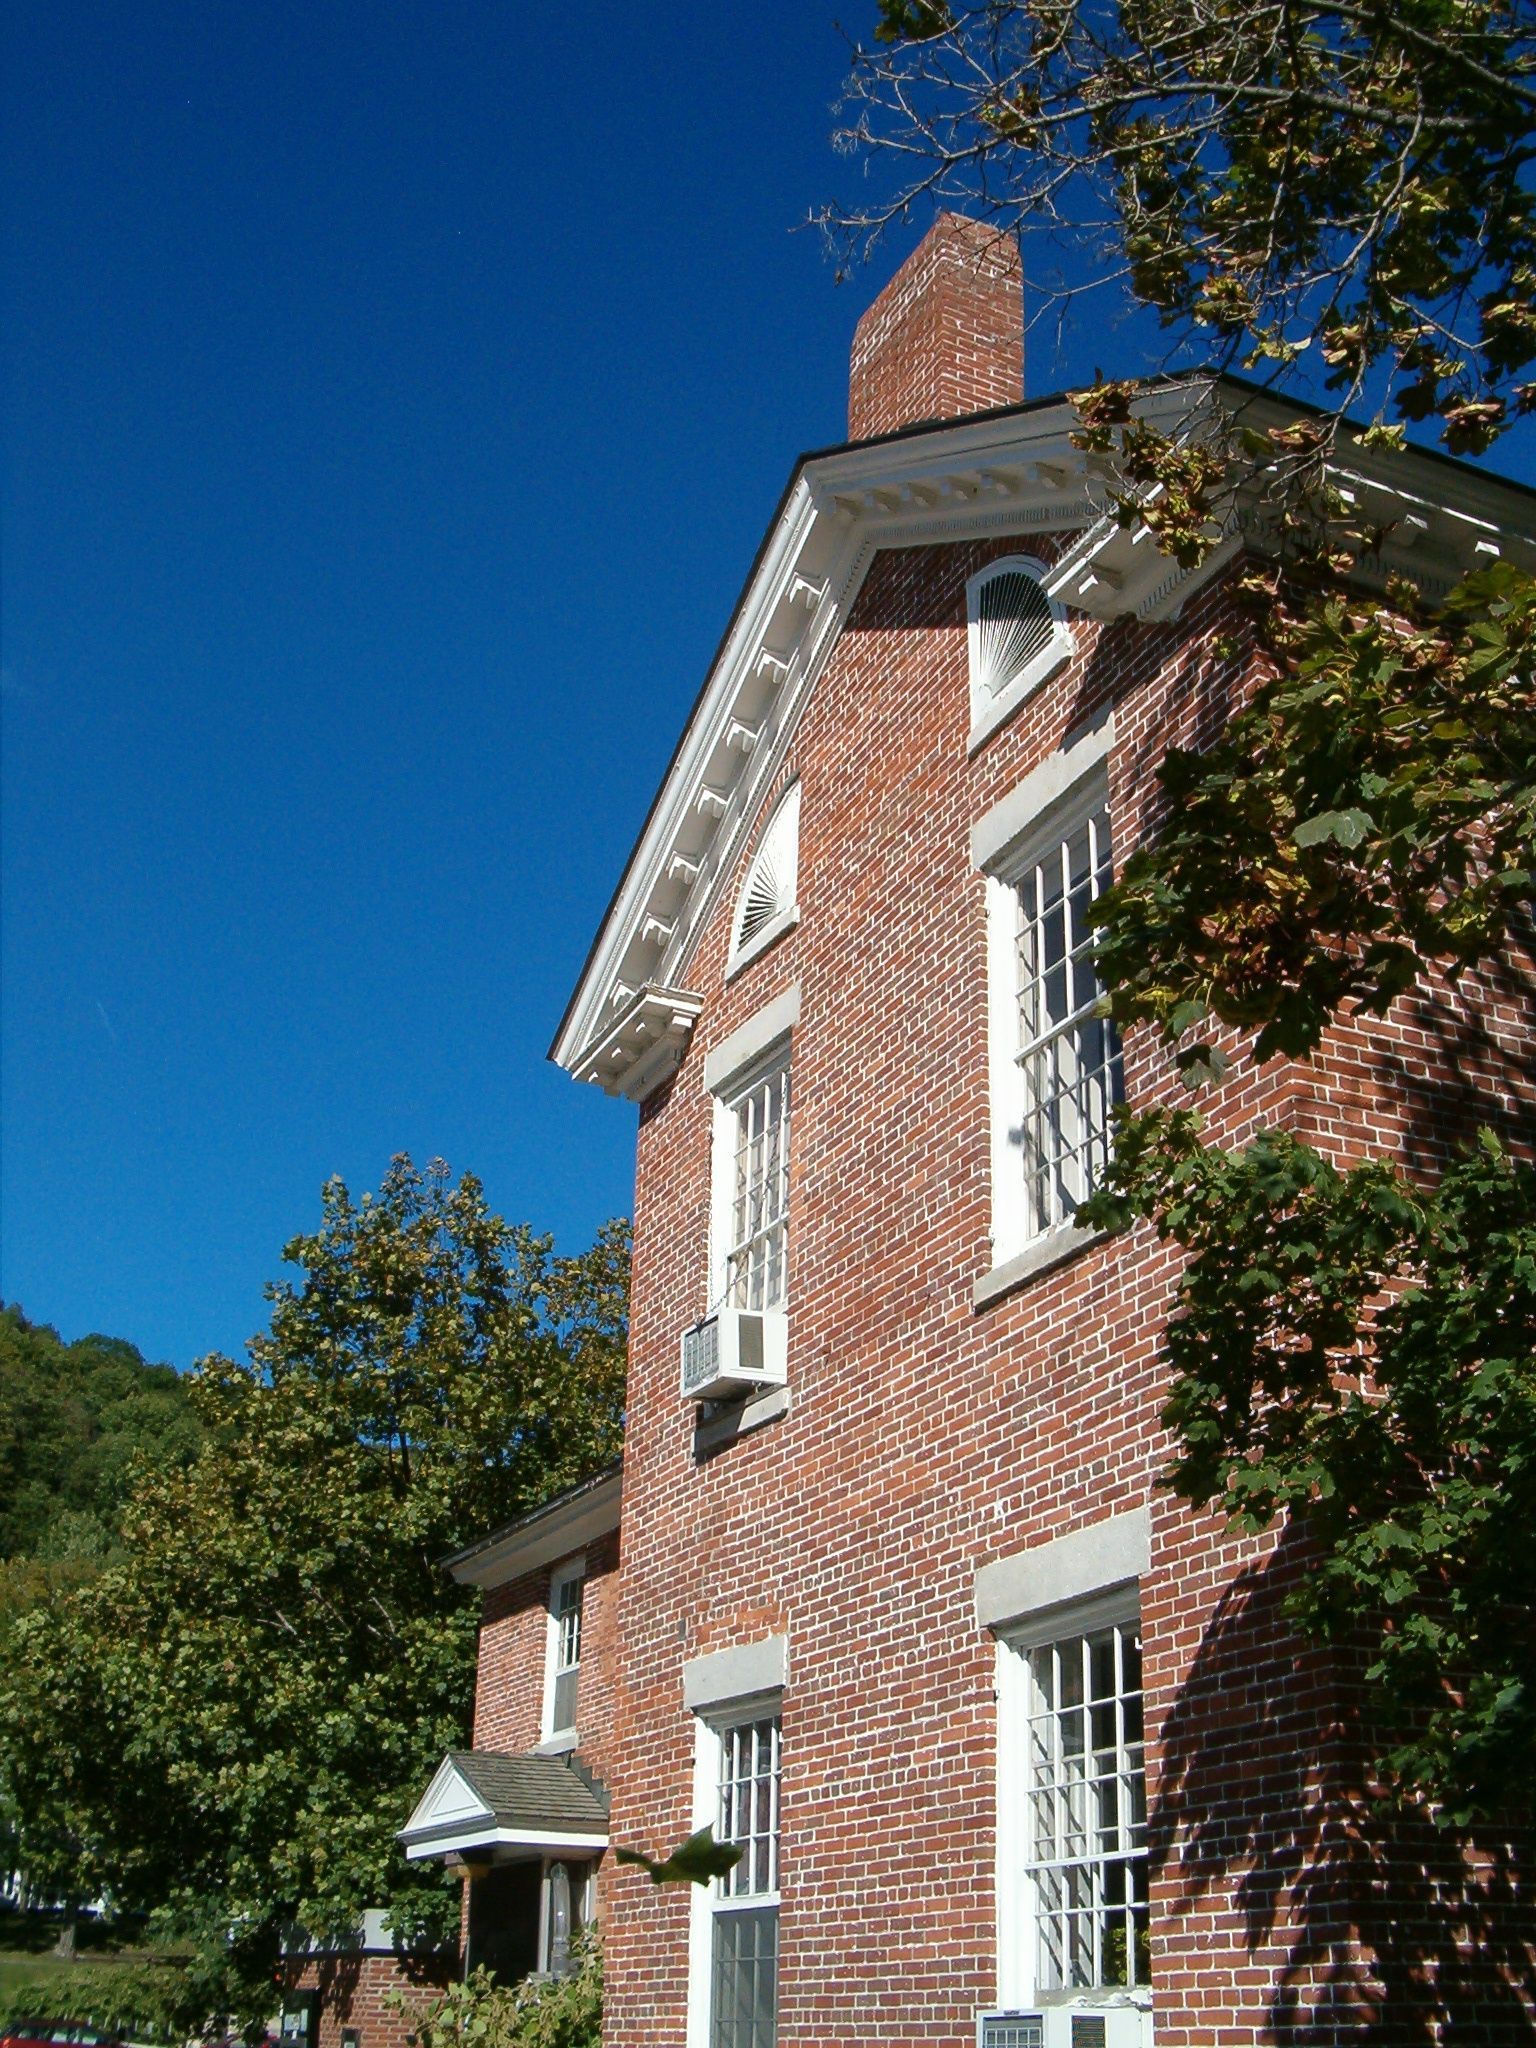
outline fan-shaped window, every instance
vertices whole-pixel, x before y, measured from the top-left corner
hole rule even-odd
[[[800,787],[798,781],[784,794],[763,832],[737,901],[733,923],[730,967],[732,971],[764,949],[798,917],[797,888]]]
[[[1015,556],[993,563],[967,585],[973,745],[989,733],[1072,652],[1073,639],[1062,609],[1044,588],[1045,566],[1031,557]]]

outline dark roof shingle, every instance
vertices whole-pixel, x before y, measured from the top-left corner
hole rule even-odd
[[[495,1816],[497,1825],[509,1828],[570,1827],[605,1832],[609,1808],[608,1791],[579,1764],[565,1758],[527,1754],[509,1755],[485,1749],[450,1753],[449,1761]]]

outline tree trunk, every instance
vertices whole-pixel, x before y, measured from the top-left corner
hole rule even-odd
[[[59,1932],[53,1951],[54,1956],[67,1960],[73,1960],[76,1955],[76,1942],[79,1908],[76,1902],[70,1901],[63,1909]]]

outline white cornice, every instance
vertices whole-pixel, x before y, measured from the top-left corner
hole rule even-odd
[[[1247,541],[1263,546],[1264,520],[1257,494],[1245,486],[1227,509],[1225,537],[1198,571],[1180,571],[1141,527],[1122,528],[1112,516],[1102,465],[1071,445],[1078,417],[1066,398],[807,458],[794,478],[552,1047],[552,1057],[576,1076],[638,1101],[675,1067],[703,999],[686,988],[695,944],[787,751],[802,707],[839,636],[874,556],[882,549],[977,537],[1080,531],[1052,578],[1052,590],[1070,608],[1096,616],[1165,621]],[[1340,483],[1360,496],[1367,516],[1393,529],[1377,567],[1407,569],[1433,595],[1480,558],[1506,551],[1536,565],[1530,539],[1536,516],[1529,499],[1485,473],[1418,455],[1353,447],[1335,469]],[[1168,430],[1197,426],[1214,390],[1207,378],[1148,387],[1137,410]],[[1221,385],[1221,398],[1260,427],[1294,420],[1294,410],[1241,387]]]
[[[678,1066],[703,999],[687,991],[648,982],[630,996],[622,983],[617,985],[623,1007],[597,1030],[574,1073],[603,1087],[606,1092],[639,1101]],[[641,922],[641,945],[657,941],[664,951],[675,935],[675,924],[647,912]]]

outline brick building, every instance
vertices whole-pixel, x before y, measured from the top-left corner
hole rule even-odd
[[[1192,573],[1116,522],[1065,397],[1024,401],[1017,255],[974,224],[946,216],[863,318],[854,341],[849,444],[798,462],[558,1032],[552,1056],[640,1109],[621,1559],[581,1493],[455,1562],[489,1589],[475,1749],[547,1760],[578,1734],[591,1849],[601,1835],[655,1850],[707,1822],[747,1847],[732,1879],[690,1897],[602,1861],[608,2034],[620,2048],[745,2048],[880,2041],[1028,2048],[1436,2038],[1530,2038],[1529,1927],[1488,1929],[1432,1840],[1366,1853],[1341,1672],[1287,1633],[1278,1609],[1297,1560],[1288,1541],[1239,1542],[1160,1493],[1158,1345],[1176,1265],[1149,1230],[1094,1236],[1073,1218],[1105,1155],[1110,1108],[1169,1090],[1166,1059],[1099,1020],[1083,911],[1146,826],[1163,749],[1212,732],[1249,682],[1227,590],[1243,548],[1262,544],[1262,509],[1239,491],[1222,544]],[[1237,1065],[1209,1108],[1221,1136],[1280,1121],[1325,1146],[1443,1156],[1465,1002],[1419,990],[1388,1019],[1342,1026],[1312,1070]],[[1531,561],[1536,509],[1527,492],[1441,458],[1352,451],[1342,481],[1391,529],[1373,574],[1401,566],[1433,592],[1491,551]],[[524,1787],[515,1813],[451,1758],[407,1834],[409,1850],[526,1867],[502,1883],[549,1961],[553,1870],[594,1867]],[[1219,406],[1266,426],[1289,415],[1247,386],[1199,378],[1149,383],[1139,402],[1155,421],[1191,424]],[[556,1708],[574,1584],[581,1588],[580,1708]],[[1485,990],[1479,1043],[1516,1045],[1523,1018]]]
[[[462,1584],[479,1586],[484,1596],[471,1750],[446,1757],[399,1838],[412,1860],[446,1858],[466,1876],[463,1940],[466,1969],[484,1963],[507,1981],[564,1968],[571,1934],[594,1913],[597,1862],[608,1846],[608,1775],[612,1767],[615,1688],[621,1668],[616,1637],[620,1473],[608,1471],[460,1553],[447,1567]]]
[[[484,1595],[471,1748],[445,1757],[398,1837],[407,1859],[439,1861],[465,1879],[458,1952],[404,1950],[381,1912],[364,1914],[350,1941],[289,1949],[279,2026],[282,2048],[406,2048],[416,2020],[453,1978],[483,1963],[506,1983],[564,1968],[571,1934],[595,1911],[595,1870],[608,1844],[607,1774],[612,1760],[620,1474],[606,1471],[446,1561],[454,1577]]]

